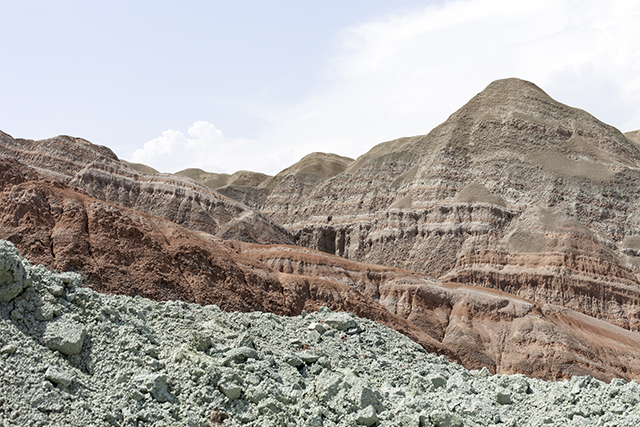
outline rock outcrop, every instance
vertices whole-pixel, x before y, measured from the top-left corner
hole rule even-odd
[[[15,139],[4,133],[0,133],[0,155],[11,156],[45,174],[69,184],[101,200],[150,214],[162,217],[196,231],[202,231],[224,238],[236,239],[259,243],[292,243],[292,237],[286,230],[263,215],[184,176],[165,174],[149,174],[150,170],[144,169],[143,165],[133,166],[146,172],[141,173],[119,161],[115,154],[105,147],[98,146],[80,138],[62,136],[40,141]]]
[[[637,131],[625,135],[584,112],[556,102],[533,84],[515,79],[494,82],[428,135],[383,142],[356,160],[315,152],[273,177],[247,172],[223,175],[188,169],[179,175],[161,174],[143,165],[122,163],[110,150],[78,138],[58,137],[42,141],[18,140],[0,132],[0,164],[0,238],[12,241],[31,260],[59,270],[80,272],[88,285],[102,292],[219,305],[223,310],[264,311],[291,316],[326,306],[381,322],[409,336],[424,347],[476,369],[486,368],[493,373],[520,373],[550,380],[588,374],[607,381],[613,378],[640,379],[640,301],[640,151]],[[0,271],[0,301],[10,301],[24,288]],[[79,340],[61,347],[73,354]],[[317,323],[316,332],[328,327]]]
[[[159,300],[177,299],[202,304],[215,303],[225,310],[262,311],[286,315],[298,314],[304,309],[313,310],[325,305],[337,310],[354,312],[401,330],[433,350],[442,350],[441,346],[425,332],[404,319],[388,312],[376,301],[368,298],[355,288],[324,279],[280,273],[252,257],[241,254],[234,246],[241,242],[229,242],[206,233],[193,231],[165,219],[107,203],[77,191],[61,181],[52,180],[13,159],[0,157],[0,238],[9,240],[34,262],[59,271],[78,271],[92,288],[101,292],[143,296]],[[8,286],[0,292],[8,298],[19,290]]]
[[[556,102],[535,85],[515,78],[494,82],[427,135],[387,142],[379,145],[349,165],[345,170],[301,191],[283,181],[270,193],[261,210],[295,234],[297,244],[363,262],[389,265],[433,275],[443,280],[494,288],[540,303],[564,306],[632,330],[640,330],[640,150],[632,141],[636,132],[626,136],[583,111]]]
[[[640,339],[636,334],[557,306],[541,305],[494,290],[439,282],[425,275],[396,268],[360,263],[313,250],[285,245],[259,245],[236,241],[226,241],[206,233],[193,231],[164,219],[107,203],[75,190],[63,182],[46,177],[13,159],[1,158],[0,163],[0,238],[10,240],[33,261],[59,271],[76,271],[82,274],[86,284],[101,292],[143,296],[159,300],[179,299],[204,305],[216,304],[225,310],[260,311],[286,315],[295,315],[327,306],[333,310],[348,311],[384,324],[409,336],[428,350],[444,354],[470,368],[486,368],[495,373],[522,373],[541,378],[554,379],[586,374],[608,381],[613,378],[640,378]],[[12,300],[25,286],[18,286],[13,271],[9,273],[0,272],[0,278],[13,277],[0,284],[2,300]],[[60,348],[74,352],[81,341],[77,340]],[[82,337],[82,328],[73,337]]]
[[[491,372],[519,373],[538,378],[557,379],[574,375],[592,375],[601,378],[629,375],[629,367],[638,363],[626,353],[640,343],[640,335],[560,306],[549,304],[538,304],[500,291],[454,283],[442,283],[424,275],[403,270],[355,262],[313,251],[308,251],[280,246],[262,246],[234,243],[242,248],[242,253],[253,257],[278,271],[305,277],[317,277],[355,288],[371,299],[378,301],[390,312],[408,320],[438,341],[449,354],[454,354],[467,368],[474,369],[489,368]],[[608,366],[601,372],[599,366]]]

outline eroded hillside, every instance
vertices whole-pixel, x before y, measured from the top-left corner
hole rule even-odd
[[[179,175],[161,174],[145,166],[121,162],[110,150],[70,136],[38,141],[21,140],[0,133],[0,238],[11,240],[28,258],[54,269],[80,271],[87,285],[102,292],[144,296],[160,300],[180,300],[220,306],[224,310],[263,311],[292,316],[324,306],[376,320],[409,336],[429,351],[436,351],[468,367],[552,379],[588,374],[604,380],[640,378],[640,307],[640,157],[636,131],[625,135],[580,110],[558,103],[533,84],[515,78],[494,82],[429,134],[382,143],[356,159],[315,152],[273,177],[246,171],[226,176],[188,169]]]

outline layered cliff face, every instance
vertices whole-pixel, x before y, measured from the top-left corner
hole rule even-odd
[[[326,306],[373,319],[401,331],[431,351],[436,351],[471,368],[487,367],[494,373],[519,373],[550,379],[586,374],[607,380],[616,377],[640,379],[640,326],[640,141],[637,131],[624,135],[582,111],[559,104],[531,83],[511,78],[493,83],[428,135],[381,143],[357,160],[315,152],[273,177],[249,172],[224,175],[189,169],[177,175],[160,174],[144,165],[122,163],[110,150],[78,138],[58,137],[41,141],[18,140],[0,132],[0,162],[0,239],[10,239],[29,259],[55,269],[80,271],[89,285],[103,292],[217,304],[226,310],[261,311],[292,315]]]
[[[368,300],[355,289],[329,281],[291,277],[274,271],[266,264],[244,255],[224,240],[207,233],[194,231],[162,218],[108,203],[78,191],[59,180],[53,180],[11,158],[0,157],[0,238],[9,240],[35,263],[41,263],[51,269],[79,272],[91,287],[102,292],[144,296],[160,300],[177,299],[204,304],[216,303],[225,310],[264,311],[282,314],[299,314],[301,310],[327,305],[346,311],[366,311],[383,322],[393,318],[411,330],[409,322],[387,312],[376,301]],[[424,334],[414,327],[417,334]]]
[[[0,155],[11,156],[47,175],[63,181],[101,200],[162,217],[196,231],[203,231],[224,238],[230,238],[259,243],[292,243],[292,236],[283,228],[265,216],[184,176],[165,174],[150,174],[153,170],[140,165],[133,165],[134,169],[119,161],[115,154],[105,147],[94,145],[83,139],[64,136],[38,141],[15,139],[5,133],[0,133]]]
[[[366,296],[377,301],[390,312],[409,321],[438,342],[442,347],[441,351],[454,357],[469,369],[487,367],[493,373],[521,373],[532,377],[555,379],[588,374],[599,378],[628,377],[638,368],[636,355],[640,338],[638,334],[557,305],[536,303],[501,291],[455,283],[443,283],[422,274],[369,264],[363,264],[317,252],[278,246],[261,247],[239,243],[242,253],[254,257],[278,271],[305,277],[317,277],[357,289]]]
[[[217,238],[207,233],[193,231],[165,219],[104,202],[71,188],[62,180],[54,180],[10,158],[0,158],[0,239],[10,240],[32,261],[60,271],[76,271],[81,273],[87,285],[102,292],[144,296],[159,300],[176,299],[203,304],[216,304],[225,310],[262,311],[285,315],[295,315],[327,306],[334,310],[348,311],[387,325],[409,336],[428,350],[444,354],[470,368],[486,368],[495,373],[521,373],[545,379],[554,379],[587,374],[607,381],[615,377],[640,379],[640,339],[636,334],[558,306],[537,304],[499,291],[440,282],[423,274],[395,268],[357,262],[309,249],[285,245],[261,245]]]
[[[625,135],[582,111],[556,102],[534,84],[516,79],[496,81],[427,135],[382,143],[347,167],[343,172],[296,193],[283,186],[275,188],[262,207],[262,211],[294,232],[298,244],[364,262],[383,264],[431,274],[443,280],[495,288],[538,302],[564,306],[632,330],[640,329],[640,149],[630,141],[636,133]],[[282,200],[295,200],[284,207]]]

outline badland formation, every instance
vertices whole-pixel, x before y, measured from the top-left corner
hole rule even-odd
[[[146,166],[122,161],[109,149],[76,137],[62,136],[40,141],[17,139],[0,131],[0,239],[11,241],[26,259],[54,270],[79,272],[85,285],[99,292],[217,305],[224,311],[259,311],[292,316],[326,307],[376,321],[401,332],[425,348],[471,369],[487,368],[491,374],[524,374],[531,377],[555,380],[585,374],[607,382],[614,378],[640,379],[640,133],[623,133],[581,110],[557,102],[532,83],[512,78],[494,82],[428,134],[381,143],[356,159],[314,152],[275,176],[246,172],[224,175],[194,169],[163,175]]]

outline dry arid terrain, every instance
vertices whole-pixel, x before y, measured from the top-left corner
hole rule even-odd
[[[333,154],[313,153],[274,176],[244,171],[229,175],[190,169],[174,174],[161,174],[148,166],[121,161],[112,151],[79,138],[62,136],[40,141],[22,140],[0,132],[0,239],[11,241],[25,258],[54,270],[80,272],[85,285],[99,292],[217,305],[224,311],[263,311],[291,317],[326,306],[333,310],[350,312],[396,329],[426,348],[474,370],[486,367],[490,373],[515,374],[553,380],[586,374],[607,382],[615,378],[640,379],[640,139],[638,132],[624,134],[581,110],[558,103],[532,83],[516,79],[495,81],[428,134],[381,143],[355,160]]]

